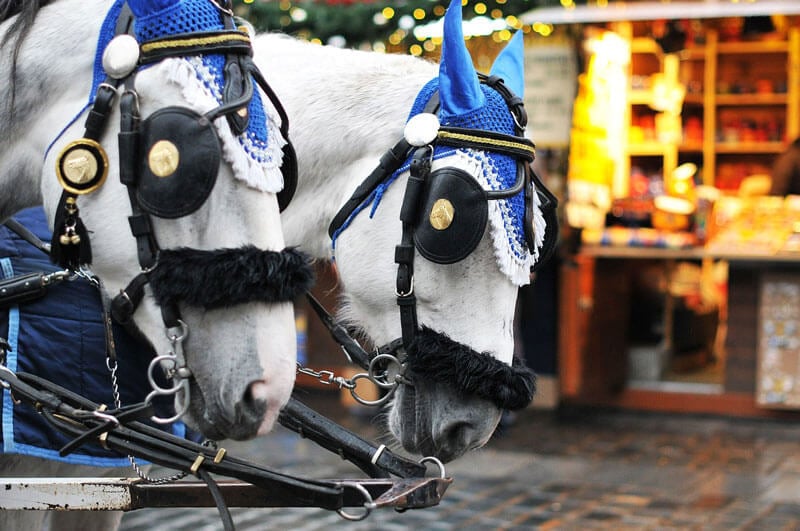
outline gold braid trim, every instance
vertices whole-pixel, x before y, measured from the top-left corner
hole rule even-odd
[[[455,133],[446,131],[439,131],[437,137],[445,140],[449,139],[468,142],[480,145],[495,146],[519,150],[529,152],[535,157],[536,150],[535,147],[527,143],[507,140],[502,140],[478,136],[459,133]]]
[[[240,33],[225,34],[203,37],[190,37],[179,39],[172,39],[145,43],[141,45],[141,50],[145,53],[160,49],[199,46],[222,43],[230,41],[240,41],[250,43],[250,39],[248,35]]]

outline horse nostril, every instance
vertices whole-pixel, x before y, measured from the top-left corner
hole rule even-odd
[[[251,383],[245,393],[244,397],[244,401],[248,402],[261,400],[266,401],[268,396],[268,387],[265,381],[261,380],[258,380]]]
[[[248,386],[236,408],[236,413],[237,421],[258,425],[263,419],[266,414],[267,408],[267,394],[268,388],[265,382],[261,381],[255,381]]]
[[[444,462],[449,462],[457,458],[473,447],[480,434],[478,429],[473,423],[462,421],[447,424],[443,426],[439,433],[434,436],[434,444],[436,448],[436,457]]]

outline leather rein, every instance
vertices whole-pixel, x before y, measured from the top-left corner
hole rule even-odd
[[[9,344],[0,337],[0,387],[10,390],[15,403],[27,402],[55,429],[72,438],[58,453],[65,457],[83,444],[98,443],[107,449],[138,458],[181,472],[178,476],[163,479],[141,478],[149,483],[166,483],[190,473],[206,483],[215,502],[226,530],[233,529],[233,522],[222,494],[211,473],[238,479],[263,490],[266,497],[275,494],[282,500],[289,496],[297,506],[311,506],[336,511],[347,520],[362,520],[376,507],[372,495],[356,480],[312,480],[294,477],[232,456],[214,444],[199,444],[153,427],[143,422],[153,416],[153,405],[148,402],[110,408],[90,401],[50,381],[28,373],[11,371],[4,365]],[[436,489],[441,495],[452,480],[445,477],[444,464],[431,457],[415,462],[397,455],[383,445],[376,445],[311,409],[293,396],[278,417],[280,424],[352,463],[372,478],[422,479],[426,476],[426,461],[439,466],[439,478],[426,478],[436,482]],[[69,271],[50,273],[35,273],[0,281],[0,309],[44,296],[49,286],[70,278]],[[4,225],[45,253],[49,246],[12,219]],[[423,498],[419,500],[401,498],[387,503],[398,508],[414,508],[436,504],[439,500]],[[355,341],[341,336],[355,357],[365,360],[369,357]],[[355,515],[345,511],[345,507],[362,507],[365,512]],[[113,341],[106,342],[113,350]]]

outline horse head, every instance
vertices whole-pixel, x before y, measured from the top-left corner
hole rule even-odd
[[[172,379],[172,387],[157,386],[151,395],[174,395],[178,415],[208,438],[248,438],[271,427],[294,384],[296,345],[292,298],[311,283],[307,257],[284,246],[276,197],[283,185],[287,137],[278,108],[256,89],[263,79],[250,59],[248,34],[236,27],[226,3],[209,0],[129,0],[130,19],[121,0],[114,2],[96,36],[100,20],[89,37],[83,26],[57,32],[55,7],[66,20],[76,11],[90,20],[109,8],[107,3],[60,0],[40,10],[27,39],[48,34],[69,57],[71,76],[93,79],[91,90],[82,89],[84,108],[65,126],[43,112],[35,131],[49,129],[51,142],[42,168],[41,187],[45,207],[54,225],[53,256],[62,264],[79,271],[87,263],[112,299],[112,316],[138,330],[158,354],[151,371],[160,365]],[[78,109],[75,89],[64,85],[63,94],[51,86],[63,80],[48,74],[46,59],[22,46],[18,71],[22,76],[38,68],[37,77],[47,84],[45,104],[60,109],[52,116],[65,116],[65,108]],[[86,38],[98,43],[96,53],[86,54]]]
[[[505,410],[528,406],[534,395],[534,374],[514,358],[513,324],[518,288],[530,282],[531,269],[543,260],[554,242],[555,218],[551,215],[555,202],[530,169],[535,151],[533,144],[522,136],[526,120],[521,98],[524,86],[522,32],[518,32],[499,55],[487,77],[476,74],[462,34],[461,1],[453,0],[446,14],[439,74],[419,91],[405,128],[405,139],[394,150],[409,156],[361,205],[371,204],[369,217],[346,205],[332,225],[337,269],[345,287],[346,315],[380,345],[391,344],[393,339],[401,336],[406,385],[399,385],[388,415],[389,429],[407,450],[448,460],[487,443]],[[372,256],[369,272],[363,266],[364,256]],[[392,256],[396,266],[387,268],[387,255]],[[548,223],[543,216],[543,202],[549,212]]]

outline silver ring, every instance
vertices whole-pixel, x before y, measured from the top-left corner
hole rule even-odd
[[[422,458],[419,462],[422,464],[429,462],[436,464],[440,470],[440,479],[446,479],[445,467],[443,463],[437,458],[432,456],[428,456]]]
[[[182,320],[178,319],[178,326],[176,327],[166,328],[165,331],[166,336],[170,341],[175,342],[181,342],[188,336],[189,330],[188,325]],[[170,331],[180,328],[180,334],[171,334]]]
[[[184,392],[184,398],[179,407],[176,407],[176,413],[172,417],[164,418],[153,415],[149,418],[152,421],[159,424],[169,424],[178,421],[188,410],[190,402],[190,390],[188,380],[183,380],[180,385],[185,387]],[[164,393],[159,393],[155,390],[149,393],[145,399],[145,404],[150,404],[153,398],[158,395]]]
[[[343,508],[337,509],[337,513],[343,518],[350,521],[361,521],[368,517],[376,506],[370,493],[364,486],[356,482],[340,482],[339,485],[343,487],[351,487],[359,491],[364,497],[366,501],[363,505],[365,512],[360,515],[356,515],[346,512]]]
[[[387,402],[393,395],[397,388],[396,385],[391,386],[385,395],[375,400],[368,400],[358,395],[356,385],[349,389],[351,396],[359,403],[365,406],[378,406]],[[372,380],[370,378],[366,373],[359,373],[352,380],[355,384],[358,379],[365,378]]]
[[[375,373],[376,369],[376,364],[380,362],[386,361],[390,364],[395,364],[400,368],[397,372],[398,375],[403,374],[404,370],[402,363],[394,356],[390,354],[379,354],[371,360],[368,367],[369,377],[372,382],[379,387],[385,389],[390,389],[396,386],[397,382],[383,382],[379,381]]]
[[[169,361],[173,364],[172,369],[165,369],[168,370],[177,371],[179,370],[177,358],[175,356],[165,355],[159,355],[152,359],[148,367],[148,380],[154,393],[160,395],[167,395],[174,394],[178,391],[185,380],[180,379],[171,387],[162,387],[156,382],[153,373],[154,369],[158,366],[160,368],[161,361]]]

